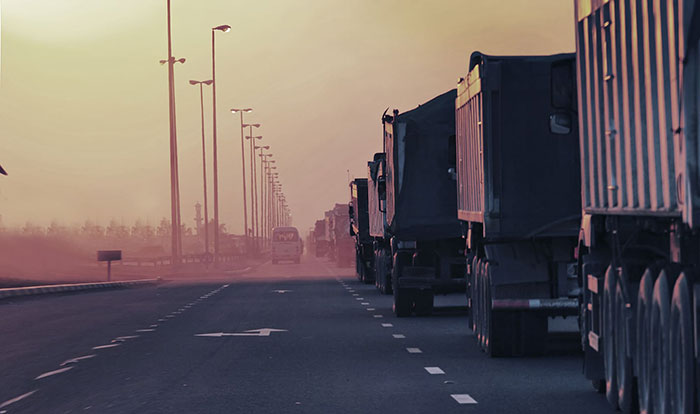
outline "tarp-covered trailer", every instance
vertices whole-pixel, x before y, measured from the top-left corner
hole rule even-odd
[[[461,229],[456,213],[457,196],[454,175],[449,171],[455,167],[455,142],[454,101],[457,90],[451,90],[405,113],[394,110],[392,115],[383,115],[386,194],[386,221],[388,226],[384,238],[390,240],[392,263],[391,273],[394,298],[394,310],[397,316],[408,316],[414,311],[419,314],[432,313],[434,294],[465,290],[465,266],[464,247],[461,241]]]
[[[354,253],[354,241],[350,234],[350,221],[348,208],[347,204],[336,203],[333,208],[327,212],[327,224],[328,222],[327,232],[329,239],[329,257],[336,262],[337,266],[351,266],[353,261]]]
[[[700,142],[698,138],[700,67],[700,1],[644,1],[620,0],[612,2],[576,0],[575,9],[578,97],[580,132],[582,204],[583,210],[579,250],[579,278],[582,295],[581,318],[585,376],[601,391],[605,390],[609,403],[625,412],[637,407],[643,413],[692,413],[698,411],[697,398],[700,393],[700,339],[700,280],[697,273],[700,259]]]
[[[475,51],[470,58],[468,75],[459,81],[456,103],[459,202],[458,215],[464,224],[468,259],[469,301],[473,329],[481,346],[492,356],[538,354],[545,350],[549,316],[576,315],[578,308],[574,253],[580,219],[579,154],[576,115],[574,53],[548,56],[489,56]]]
[[[387,229],[386,216],[386,184],[384,172],[385,160],[385,153],[375,153],[372,161],[368,161],[368,202],[369,234],[373,240],[375,285],[382,294],[391,294],[391,268],[392,262],[390,240],[385,238]]]
[[[368,182],[367,178],[355,178],[350,184],[350,201],[349,205],[350,221],[350,232],[353,236],[355,248],[355,255],[356,273],[359,280],[365,283],[370,283],[374,282],[374,260],[373,239],[369,233],[368,194]]]
[[[315,251],[315,257],[325,257],[328,253],[328,240],[326,237],[326,223],[325,219],[317,220],[315,223],[313,234],[314,239]]]

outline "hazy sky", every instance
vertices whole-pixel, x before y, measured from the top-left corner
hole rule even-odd
[[[267,0],[245,1],[219,0],[172,0],[174,56],[188,59],[184,65],[176,65],[176,96],[183,223],[193,226],[194,204],[202,199],[199,88],[188,85],[187,80],[211,77],[210,28],[224,23],[234,27],[230,33],[217,33],[217,80],[220,204],[221,221],[236,233],[242,233],[239,119],[228,112],[231,107],[253,107],[246,120],[262,124],[263,144],[271,146],[296,225],[305,230],[335,202],[348,202],[347,169],[352,176],[366,176],[366,163],[381,146],[380,116],[387,107],[407,110],[455,86],[457,78],[465,74],[469,54],[476,49],[489,54],[545,54],[574,51],[573,0]],[[167,55],[165,0],[0,0],[1,23],[0,110],[0,164],[8,170],[9,177],[0,177],[0,209],[5,225],[47,224],[55,220],[68,225],[89,218],[105,224],[113,218],[131,222],[140,217],[155,224],[170,212],[167,89],[167,68],[157,63]],[[211,94],[205,89],[207,139],[211,146]]]

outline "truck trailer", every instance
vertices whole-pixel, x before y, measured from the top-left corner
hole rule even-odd
[[[454,114],[454,101],[457,90],[451,90],[403,114],[396,110],[390,115],[384,114],[382,118],[385,161],[381,166],[385,168],[383,175],[385,191],[385,200],[383,206],[386,222],[381,255],[384,259],[391,257],[391,282],[394,302],[393,306],[396,316],[403,317],[415,313],[421,315],[432,313],[435,293],[449,293],[465,289],[465,259],[460,227],[456,213],[457,196],[454,178],[450,171],[455,165]]]
[[[368,204],[369,234],[373,241],[375,285],[380,292],[384,294],[392,294],[391,277],[391,268],[392,262],[390,241],[384,237],[387,233],[386,212],[386,182],[384,173],[385,167],[385,153],[375,153],[372,161],[368,161]]]
[[[576,0],[575,4],[576,46],[583,214],[578,249],[578,271],[581,294],[580,316],[585,375],[613,406],[625,412],[639,411],[649,413],[694,413],[698,410],[700,335],[700,280],[697,273],[700,256],[700,158],[698,134],[700,3],[693,1],[644,1],[620,0],[612,2]]]
[[[313,233],[314,243],[314,252],[316,257],[325,257],[328,253],[328,247],[329,243],[326,237],[326,223],[325,219],[320,219],[315,222]]]
[[[347,204],[336,203],[333,208],[326,213],[326,222],[327,238],[329,242],[328,249],[328,256],[331,260],[335,261],[338,266],[347,267],[352,265],[354,254],[354,241],[350,235],[349,229],[350,225],[349,213]]]
[[[468,74],[459,81],[456,101],[458,214],[463,226],[468,262],[468,299],[472,328],[479,345],[491,356],[537,355],[545,352],[549,316],[576,316],[578,312],[578,292],[574,256],[580,219],[579,152],[575,106],[575,54],[561,54],[549,56],[490,56],[475,51],[470,57]]]
[[[356,178],[349,184],[350,190],[349,217],[350,223],[350,233],[354,240],[356,273],[359,280],[364,283],[371,283],[375,281],[374,272],[374,259],[373,240],[369,233],[368,194],[368,180],[365,178]]]

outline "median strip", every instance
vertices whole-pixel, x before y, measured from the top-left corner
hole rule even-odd
[[[158,283],[162,281],[161,279],[142,279],[140,280],[91,283],[69,284],[47,285],[16,288],[6,288],[0,289],[0,299],[34,295],[41,295],[45,294],[69,292],[103,289],[126,287],[131,287]]]

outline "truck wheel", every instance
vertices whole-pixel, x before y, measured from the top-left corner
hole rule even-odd
[[[633,373],[633,362],[631,357],[632,353],[627,350],[627,344],[631,342],[629,339],[633,332],[628,332],[628,327],[634,326],[634,319],[631,325],[627,323],[627,312],[631,312],[634,316],[634,310],[628,310],[623,296],[623,291],[622,287],[623,279],[618,278],[615,293],[615,331],[614,335],[615,357],[616,364],[615,368],[617,380],[617,398],[619,407],[622,412],[626,414],[637,412],[637,403],[638,401]],[[628,286],[627,292],[633,292]]]
[[[650,398],[652,412],[662,414],[669,412],[669,402],[668,377],[669,354],[668,349],[669,343],[668,339],[670,319],[669,276],[667,269],[663,269],[656,281],[653,292],[652,301],[650,340],[649,365],[651,377]]]
[[[614,408],[618,408],[618,390],[616,374],[615,345],[615,331],[617,327],[615,325],[615,304],[616,274],[611,264],[607,269],[605,274],[604,285],[602,315],[603,356],[604,366],[604,373],[606,384],[606,397],[608,401]]]
[[[468,323],[473,332],[474,329],[473,325],[474,323],[473,310],[471,306],[471,302],[473,297],[472,284],[473,286],[473,274],[474,268],[477,262],[476,257],[470,257],[468,260],[468,264],[466,267],[465,275],[466,285],[466,302],[468,307],[469,313],[469,319]]]
[[[651,405],[650,401],[651,391],[650,352],[650,341],[651,343],[650,325],[654,279],[658,271],[654,268],[647,267],[643,275],[640,284],[637,298],[636,315],[636,342],[637,346],[635,352],[635,371],[637,374],[638,398],[638,404],[640,411],[648,413],[651,409]]]
[[[434,292],[431,290],[423,290],[415,293],[415,311],[418,316],[427,316],[431,315],[433,311],[434,297]]]
[[[393,309],[394,312],[397,317],[406,317],[410,316],[412,312],[413,302],[413,295],[410,289],[394,287],[393,292],[394,296]]]
[[[694,357],[692,311],[692,302],[687,274],[682,273],[678,279],[673,290],[670,311],[670,342],[669,346],[670,356],[670,370],[668,378],[669,382],[667,387],[670,392],[670,402],[674,413],[690,414],[694,413],[695,398]]]
[[[474,289],[475,293],[473,299],[472,307],[474,311],[474,317],[475,321],[474,326],[474,335],[477,342],[483,351],[482,334],[482,321],[483,317],[482,300],[482,279],[483,261],[481,258],[478,263],[474,280]]]

